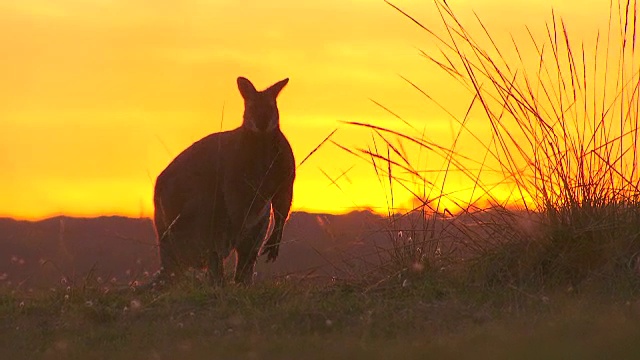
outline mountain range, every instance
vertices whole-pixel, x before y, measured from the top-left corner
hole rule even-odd
[[[79,282],[91,277],[103,282],[110,281],[120,283],[148,279],[159,267],[156,237],[151,219],[145,218],[108,217],[82,218],[60,216],[38,221],[20,221],[8,218],[0,218],[0,286],[47,286],[74,281]],[[257,279],[263,279],[284,276],[330,277],[335,276],[347,276],[358,268],[375,266],[380,256],[391,244],[389,225],[385,218],[369,211],[359,211],[343,215],[317,214],[302,212],[293,212],[285,228],[279,257],[276,262],[267,264],[261,259],[257,265]]]

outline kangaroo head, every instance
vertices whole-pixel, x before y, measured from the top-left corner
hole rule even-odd
[[[279,114],[276,101],[277,96],[289,80],[288,78],[280,81],[271,86],[265,90],[261,91],[257,91],[253,84],[247,79],[243,77],[238,77],[237,82],[239,90],[245,102],[245,108],[242,127],[256,133],[265,132],[269,132],[279,128]]]

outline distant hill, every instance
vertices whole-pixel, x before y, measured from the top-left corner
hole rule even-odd
[[[115,278],[116,282],[125,282],[136,279],[142,280],[160,268],[152,220],[120,217],[74,218],[61,216],[39,221],[19,221],[0,217],[0,285],[47,286],[74,279],[80,281],[89,274],[104,281]],[[279,258],[275,263],[265,264],[262,260],[257,267],[258,277],[262,279],[286,274],[320,276],[345,276],[361,263],[376,261],[379,247],[388,247],[390,242],[384,218],[366,210],[343,215],[314,214],[302,212],[293,212],[285,229]]]

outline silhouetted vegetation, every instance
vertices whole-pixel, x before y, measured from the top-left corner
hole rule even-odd
[[[539,39],[529,29],[530,43],[513,39],[510,48],[503,48],[479,18],[472,32],[457,16],[446,2],[434,1],[443,23],[439,33],[394,5],[396,10],[425,30],[440,50],[439,54],[422,53],[435,68],[448,74],[469,98],[469,106],[463,117],[446,112],[458,129],[452,145],[448,146],[414,129],[406,133],[365,123],[349,123],[373,131],[374,143],[367,148],[351,153],[369,161],[393,195],[394,186],[411,192],[417,205],[411,213],[422,212],[424,220],[414,228],[410,243],[404,242],[394,256],[400,270],[441,268],[444,257],[442,241],[452,236],[448,228],[455,229],[452,251],[446,259],[470,285],[497,289],[511,288],[541,296],[547,291],[593,287],[614,294],[622,292],[636,294],[640,287],[640,200],[640,175],[637,170],[640,74],[637,69],[636,34],[637,8],[635,2],[620,2],[611,5],[610,28],[596,38],[594,49],[586,49],[583,40],[572,38],[569,26],[554,15],[546,27],[546,34]],[[446,191],[446,181],[454,173],[467,179],[471,189],[452,193]],[[430,161],[441,159],[442,169],[428,172],[412,159],[411,152],[425,154]],[[480,139],[471,126],[472,120],[480,120],[490,132],[490,137]],[[437,101],[425,89],[407,79],[407,83],[433,102]],[[496,198],[497,187],[510,193],[507,199]],[[450,225],[434,232],[440,219],[446,219]],[[459,150],[461,141],[471,141],[473,145]],[[486,181],[497,174],[501,175],[497,182]]]

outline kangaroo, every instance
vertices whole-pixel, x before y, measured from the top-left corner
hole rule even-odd
[[[234,130],[210,134],[193,144],[177,156],[157,178],[154,194],[155,216],[154,220],[162,268],[160,278],[168,279],[168,275],[183,273],[186,269],[208,267],[209,279],[214,283],[222,283],[224,277],[223,262],[234,249],[237,255],[235,278],[236,283],[248,284],[252,282],[255,264],[258,256],[267,255],[267,261],[275,261],[278,255],[284,225],[290,211],[295,173],[295,161],[290,144],[280,129],[276,98],[288,82],[288,78],[278,82],[263,91],[258,91],[248,79],[239,76],[237,84],[245,105],[242,125]],[[270,225],[272,229],[268,236]]]

